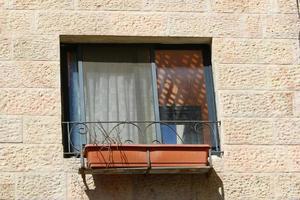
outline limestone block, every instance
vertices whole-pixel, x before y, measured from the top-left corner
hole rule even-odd
[[[275,176],[274,181],[275,188],[274,190],[276,195],[276,199],[299,199],[300,195],[300,174],[298,173],[286,173],[284,174],[280,174]]]
[[[23,172],[27,171],[44,172],[46,171],[53,172],[61,171],[63,168],[63,161],[62,145],[42,144],[44,145],[33,144],[35,145],[23,144],[0,144],[0,170],[3,172]]]
[[[50,199],[48,200],[57,199],[65,199],[66,187],[65,175],[55,172],[57,173],[53,173],[29,174],[31,173],[18,174],[16,179],[16,199],[22,200],[39,199]]]
[[[240,116],[247,117],[273,117],[288,116],[292,116],[293,112],[293,93],[291,92],[231,92],[222,92],[220,95],[220,103],[222,104],[223,112],[223,116],[242,117]]]
[[[62,138],[62,132],[61,128],[60,117],[51,117],[41,116],[37,117],[33,116],[25,116],[24,118],[23,127],[24,143],[37,144],[61,144]]]
[[[22,117],[16,116],[0,116],[0,142],[6,142],[4,143],[14,142],[12,143],[18,142],[22,142]]]
[[[144,1],[140,0],[105,0],[101,1],[93,0],[78,0],[77,7],[78,9],[89,10],[140,10],[142,9],[144,5]]]
[[[235,118],[225,118],[222,122],[222,130],[224,137],[224,143],[227,144],[272,144],[274,141],[272,122],[271,120],[267,119],[255,119]]]
[[[144,9],[149,9],[153,11],[173,11],[171,12],[180,11],[185,11],[187,12],[192,11],[203,12],[208,11],[208,4],[206,0],[196,0],[198,1],[190,0],[175,1],[173,0],[147,0],[146,3],[146,8]]]
[[[293,0],[274,0],[272,6],[271,5],[271,10],[276,13],[291,13],[296,14],[298,12],[297,7],[297,1]]]
[[[300,66],[273,66],[275,67],[271,67],[267,70],[269,71],[268,75],[270,76],[271,86],[272,88],[279,89],[296,90],[300,89]]]
[[[217,82],[217,88],[222,89],[257,89],[268,88],[269,83],[268,76],[268,71],[267,67],[256,65],[226,64],[228,65],[218,65],[215,67],[217,72],[217,79],[216,84]]]
[[[294,115],[298,117],[300,116],[300,92],[298,91],[294,93]]]
[[[223,181],[226,199],[244,200],[245,199],[258,199],[256,200],[263,199],[272,199],[273,193],[273,188],[271,187],[272,175],[259,174],[233,173],[223,174]]]
[[[60,9],[64,10],[65,9],[73,9],[73,1],[71,0],[12,0],[10,3],[10,8],[12,9],[23,10],[42,9],[40,10],[49,9],[56,9],[54,10]]]
[[[14,11],[9,13],[9,30],[10,32],[14,32],[16,34],[21,34],[33,32],[35,19],[34,16],[34,12],[28,11]]]
[[[299,146],[286,146],[280,145],[276,146],[254,145],[241,145],[227,146],[227,144],[224,148],[224,171],[239,172],[246,172],[250,173],[255,172],[291,172],[299,170],[300,166]]]
[[[274,119],[273,124],[273,129],[276,141],[276,144],[300,144],[300,119],[294,118],[290,118],[288,119],[284,118],[280,118],[278,119]]]
[[[167,25],[167,17],[161,14],[145,13],[141,14],[137,13],[115,12],[95,13],[85,12],[57,12],[53,13],[47,12],[41,12],[38,16],[37,28],[40,33],[49,32],[47,33],[76,34],[90,34],[113,35],[117,34],[122,35],[161,35],[166,33]]]
[[[9,25],[9,12],[7,11],[1,10],[0,15],[0,32],[1,34],[6,33]],[[1,8],[1,1],[3,0],[0,0],[0,10]]]
[[[297,15],[293,14],[288,14],[290,15],[285,14],[287,15],[270,15],[266,16],[266,23],[265,21],[266,26],[265,33],[265,37],[270,38],[298,38],[298,36],[300,28],[300,23]]]
[[[234,63],[238,64],[243,63],[249,63],[258,64],[256,63],[265,64],[292,64],[297,63],[297,45],[296,40],[282,40],[284,39],[277,40],[272,40],[248,39],[227,39],[215,38],[213,41],[213,53],[214,61],[218,63]]]
[[[11,57],[11,38],[5,37],[1,37],[0,35],[0,60],[9,60]]]
[[[259,37],[262,35],[262,31],[261,20],[259,16],[252,15],[244,16],[234,14],[195,14],[181,13],[178,13],[170,15],[170,35],[179,36],[188,36],[211,37],[223,37],[221,36],[230,37]]]
[[[28,35],[24,36],[20,36],[15,38],[13,42],[13,56],[15,60],[59,60],[59,56],[58,52],[59,46],[58,36],[46,35]]]
[[[60,80],[59,63],[55,62],[8,62],[0,62],[0,87],[4,88],[7,87],[11,88],[20,87],[24,87],[28,88],[35,87],[40,88],[44,87],[49,88],[59,87],[60,84],[59,81]]]
[[[58,89],[0,89],[0,114],[16,114],[39,115],[59,115],[60,111],[60,95]]]
[[[83,183],[82,177],[78,174],[74,173],[70,173],[67,177],[67,182],[68,190],[67,199],[70,200],[76,199],[77,200],[88,200],[90,199],[87,193],[88,193],[88,191],[86,187]],[[88,175],[86,176],[87,184],[88,186],[91,191],[95,190],[95,185],[94,180],[92,175]],[[100,191],[100,188],[99,189]]]
[[[14,174],[10,173],[0,173],[0,199],[6,200],[10,200],[15,199],[15,178]]]
[[[249,13],[266,13],[267,11],[268,1],[266,0],[241,0],[237,1],[229,0],[213,0],[212,3],[212,10],[216,12],[236,12],[240,13],[242,12]]]

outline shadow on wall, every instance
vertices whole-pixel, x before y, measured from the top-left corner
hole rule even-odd
[[[181,200],[185,199],[192,200],[224,200],[224,195],[223,184],[220,178],[213,169],[209,174],[204,174],[198,175],[199,174],[178,175],[93,175],[95,188],[90,190],[85,191],[90,200],[94,200],[98,199],[131,200],[146,200],[150,199],[175,200]]]

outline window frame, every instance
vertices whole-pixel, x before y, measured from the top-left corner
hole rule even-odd
[[[102,47],[100,46],[116,47],[120,46],[125,47],[145,47],[149,49],[150,53],[150,60],[152,71],[153,78],[152,79],[153,89],[155,89],[154,96],[154,102],[158,103],[158,98],[156,82],[156,76],[155,51],[158,50],[201,50],[203,57],[203,61],[205,77],[206,91],[209,115],[209,121],[213,121],[217,122],[217,116],[215,96],[215,91],[213,78],[213,74],[211,62],[211,50],[210,45],[206,44],[170,44],[148,43],[138,43],[140,44],[132,43],[95,43],[67,44],[61,43],[61,76],[62,116],[62,121],[69,121],[69,105],[68,86],[67,88],[68,81],[68,77],[65,77],[65,74],[69,72],[66,66],[66,52],[70,51],[74,54],[79,72],[81,75],[80,85],[80,89],[81,97],[83,97],[82,72],[83,53],[82,50],[83,46],[91,46]],[[212,150],[217,152],[220,151],[220,145],[218,127],[217,123],[214,127],[214,135],[211,136]],[[70,138],[66,138],[66,129],[64,126],[63,131],[63,144],[67,144],[67,143]],[[84,100],[80,100],[80,107],[81,113],[84,113]],[[156,127],[156,131],[157,137],[161,139],[160,128]],[[155,115],[159,115],[159,111],[154,111]],[[155,104],[154,109],[159,108]],[[66,152],[66,145],[64,145],[64,149]],[[82,117],[81,119],[83,122],[84,120]],[[157,116],[154,118],[157,119]]]

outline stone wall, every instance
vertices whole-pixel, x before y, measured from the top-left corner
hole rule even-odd
[[[300,85],[299,40],[300,22],[296,0],[100,0],[0,0],[0,199],[186,199],[284,199],[293,200],[300,199]],[[217,101],[218,119],[222,121],[220,134],[224,156],[214,158],[215,171],[210,176],[202,175],[100,176],[88,177],[89,190],[86,189],[77,171],[79,164],[76,158],[64,159],[62,146],[60,81],[60,62],[59,51],[61,35],[96,35],[100,41],[102,36],[152,36],[167,40],[170,37],[212,38],[212,59]],[[144,39],[135,38],[140,41]]]

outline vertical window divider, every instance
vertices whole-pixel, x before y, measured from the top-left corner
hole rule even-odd
[[[157,75],[156,71],[157,69],[155,62],[154,55],[154,48],[151,48],[150,51],[151,72],[152,79],[153,95],[154,115],[155,119],[155,123],[156,139],[158,141],[161,143],[163,142],[162,139],[160,124],[159,106],[158,98],[157,81]]]
[[[78,50],[78,65],[79,83],[79,98],[80,104],[79,102],[80,108],[80,120],[81,122],[85,122],[86,121],[85,116],[85,104],[84,93],[84,89],[83,70],[83,60],[82,51],[82,47],[83,46],[79,45]],[[79,132],[80,136],[81,152],[82,154],[84,146],[87,142],[87,130],[84,130],[84,132],[83,133]],[[86,129],[86,124],[83,124],[84,128],[84,129]],[[85,165],[84,164],[84,161],[83,159],[81,164]],[[81,156],[82,158],[84,157],[82,156]]]

